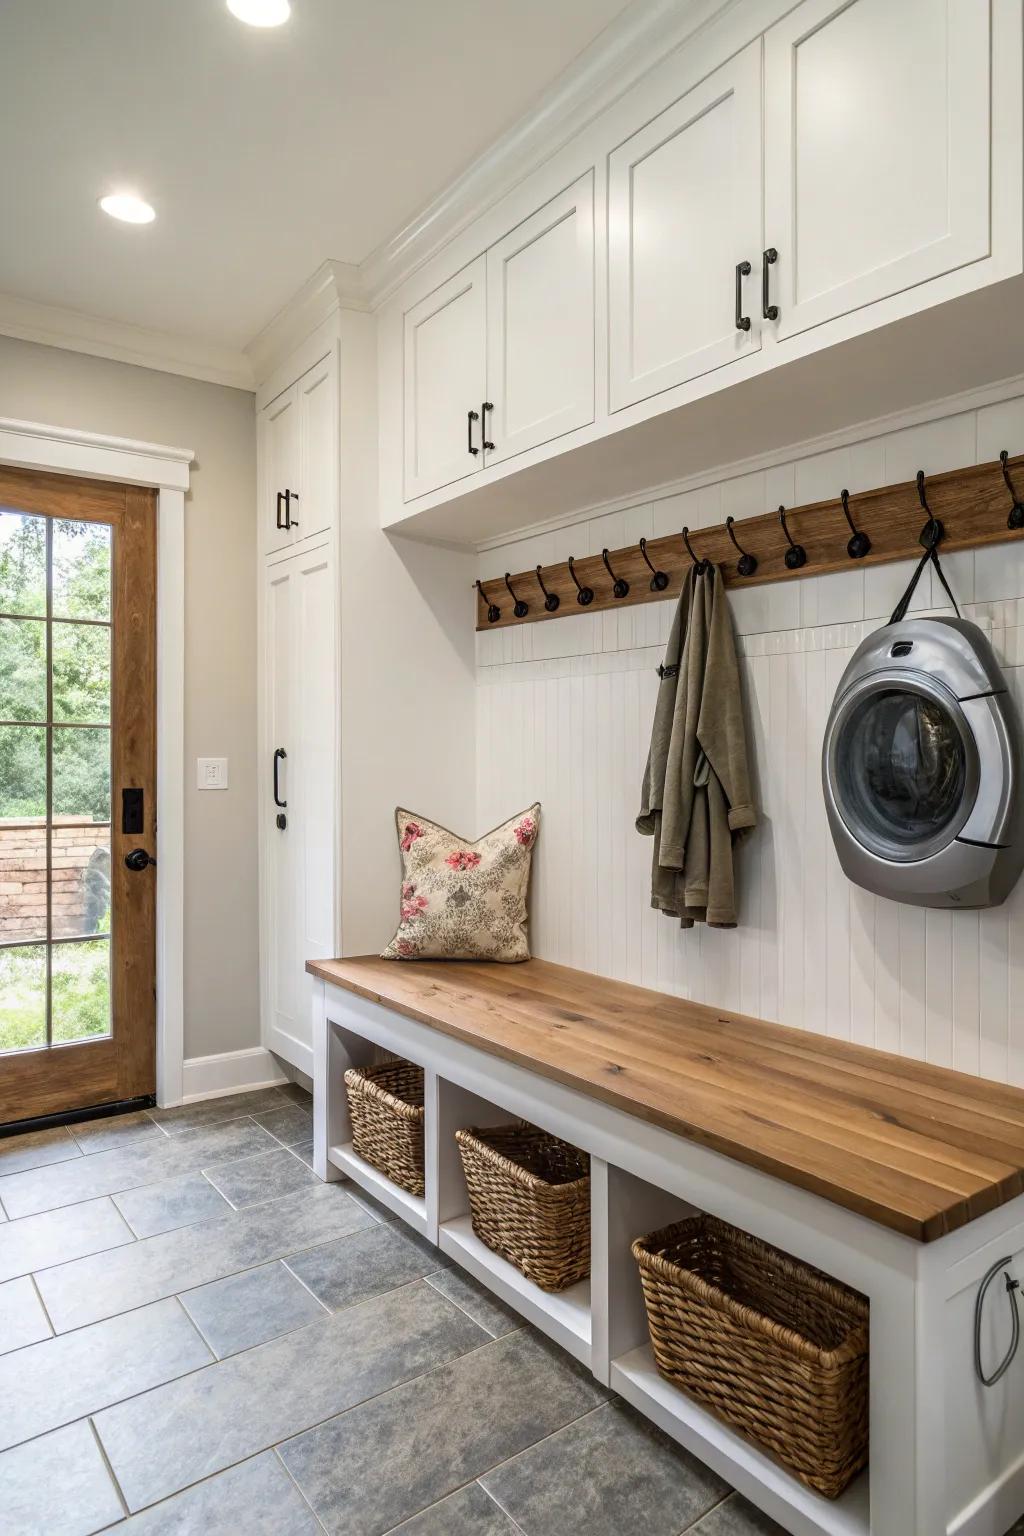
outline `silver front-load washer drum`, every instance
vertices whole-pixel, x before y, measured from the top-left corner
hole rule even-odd
[[[915,619],[889,625],[873,633],[861,644],[843,675],[829,718],[823,749],[823,783],[829,824],[843,870],[853,882],[877,894],[917,905],[979,908],[1003,902],[1024,867],[1024,797],[1021,792],[1022,732],[1019,715],[987,638],[975,624],[959,619]]]

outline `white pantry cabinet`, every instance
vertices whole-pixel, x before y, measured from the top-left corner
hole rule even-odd
[[[404,496],[407,501],[465,479],[492,465],[590,423],[594,418],[594,178],[589,172],[404,314]]]
[[[779,341],[975,262],[990,253],[991,0],[805,0],[765,35],[765,234],[779,255],[772,276],[772,294],[780,313],[773,333]]]
[[[331,526],[336,498],[335,426],[337,411],[335,376],[332,356],[325,356],[266,406],[260,414],[258,426],[261,454],[261,525],[263,554],[274,554],[321,535]]]
[[[761,188],[761,44],[758,40],[655,118],[610,155],[608,220],[610,409],[614,411],[746,357],[761,346],[760,310],[753,307],[760,291],[762,247]]]

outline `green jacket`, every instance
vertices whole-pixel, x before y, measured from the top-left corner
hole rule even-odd
[[[689,927],[699,920],[720,928],[737,925],[732,846],[736,837],[756,822],[747,757],[742,695],[732,625],[720,570],[714,567],[704,576],[693,569],[681,594],[669,638],[656,708],[637,830],[654,838],[651,905]]]

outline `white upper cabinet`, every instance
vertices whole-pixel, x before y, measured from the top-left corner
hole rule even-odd
[[[743,358],[760,347],[759,277],[762,246],[761,199],[762,159],[761,44],[758,40],[627,140],[609,156],[609,326],[611,410],[617,410]]]
[[[300,437],[298,391],[294,384],[269,404],[261,414],[260,429],[263,468],[261,502],[261,521],[264,553],[270,553],[289,547],[294,535],[289,525],[288,509],[294,506],[290,498],[298,491],[300,478]]]
[[[595,348],[594,333],[594,174],[588,173],[487,251],[487,409],[485,463],[499,462],[594,421]]]
[[[481,412],[486,396],[486,259],[482,255],[406,313],[404,324],[404,456],[405,496],[407,500],[449,484],[479,470],[483,463]]]
[[[780,310],[774,333],[780,340],[935,278],[990,254],[990,0],[806,0],[765,34],[765,238],[779,255],[770,271],[772,298]]]
[[[337,410],[333,356],[328,356],[302,376],[297,385],[300,428],[301,496],[297,506],[291,506],[291,519],[300,539],[308,539],[329,529],[333,521],[336,500],[337,440]]]

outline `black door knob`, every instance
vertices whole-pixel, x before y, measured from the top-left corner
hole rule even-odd
[[[145,849],[137,848],[127,854],[124,861],[127,868],[135,873],[145,870],[151,864],[155,866],[156,862]]]

